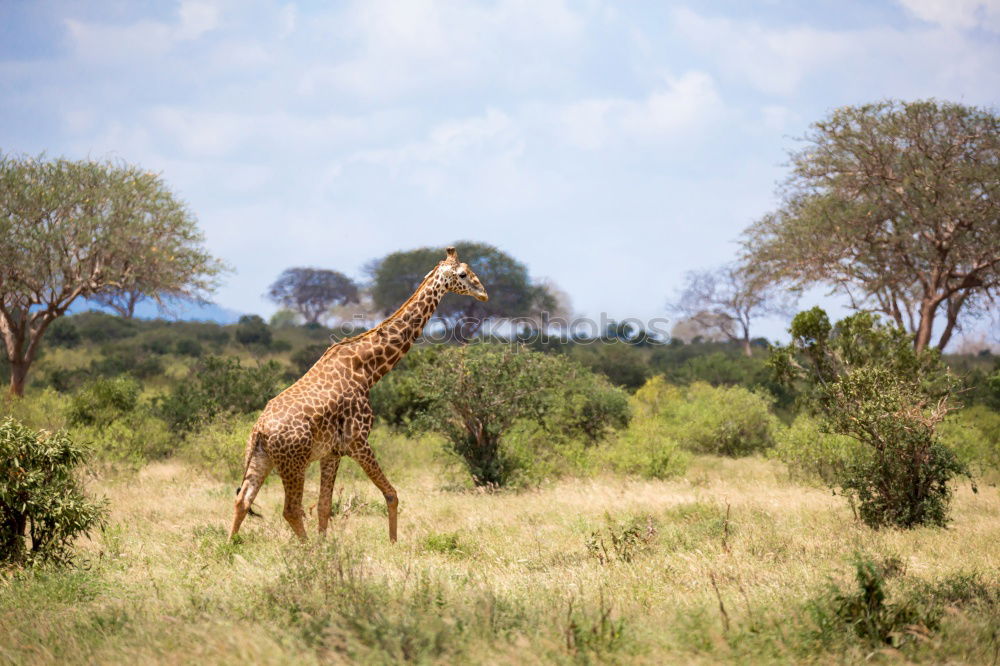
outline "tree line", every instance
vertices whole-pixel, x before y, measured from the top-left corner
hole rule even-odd
[[[791,156],[791,173],[780,188],[781,204],[745,229],[738,258],[731,265],[687,274],[684,289],[667,307],[683,318],[674,332],[735,340],[750,355],[753,322],[767,314],[791,314],[799,292],[819,284],[846,296],[853,308],[881,313],[913,336],[914,349],[944,348],[960,329],[993,308],[1000,280],[1000,117],[990,110],[932,100],[913,102],[888,101],[838,109],[814,125]],[[157,175],[121,162],[0,156],[0,334],[11,371],[10,392],[20,396],[45,331],[79,298],[100,302],[129,318],[140,300],[152,299],[165,308],[179,299],[206,300],[230,268],[206,250],[194,215]],[[367,265],[368,289],[334,269],[290,267],[270,286],[266,296],[313,325],[333,309],[368,304],[375,313],[388,314],[410,295],[442,253],[429,247],[392,253]],[[483,333],[483,324],[497,318],[539,318],[541,313],[568,307],[557,288],[532,280],[524,264],[491,245],[466,241],[457,248],[495,295],[487,304],[445,297],[437,313],[456,339],[466,341]]]

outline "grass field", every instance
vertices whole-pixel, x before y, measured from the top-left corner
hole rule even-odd
[[[91,480],[90,491],[108,498],[111,510],[108,526],[80,544],[81,556],[74,569],[19,572],[0,580],[0,663],[394,663],[402,660],[449,663],[558,663],[859,662],[997,663],[1000,652],[1000,495],[995,487],[958,489],[950,528],[875,532],[858,523],[845,499],[791,482],[780,463],[759,459],[697,458],[682,480],[640,481],[618,477],[563,480],[530,492],[487,494],[460,488],[447,464],[413,449],[430,445],[398,439],[383,445],[381,455],[401,496],[400,542],[389,545],[382,499],[351,462],[345,461],[335,500],[337,513],[326,541],[294,542],[281,514],[282,487],[272,478],[256,501],[262,518],[248,519],[238,544],[226,542],[234,485],[175,460],[151,464],[134,473]],[[858,611],[854,564],[859,558],[869,563],[888,594],[883,604],[865,596]],[[315,477],[307,491],[307,503],[315,501]]]

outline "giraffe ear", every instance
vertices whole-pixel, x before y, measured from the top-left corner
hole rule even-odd
[[[456,248],[452,246],[446,247],[447,259],[453,261],[457,261],[458,258]]]

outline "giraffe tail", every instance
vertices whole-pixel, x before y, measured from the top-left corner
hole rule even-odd
[[[261,517],[261,514],[255,511],[251,505],[248,509],[248,515],[255,517]],[[243,486],[238,486],[236,489],[236,493],[238,496]]]
[[[250,434],[245,451],[245,460],[244,471],[240,486],[236,487],[236,495],[239,495],[246,480],[247,473],[255,450],[259,445],[258,438],[258,434],[255,428]],[[255,517],[261,517],[261,514],[255,511],[251,505],[248,509],[248,515]]]

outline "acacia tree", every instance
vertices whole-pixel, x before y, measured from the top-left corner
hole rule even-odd
[[[672,310],[682,315],[698,329],[711,333],[717,333],[728,340],[741,343],[745,356],[752,356],[750,327],[753,319],[770,314],[783,314],[789,312],[795,301],[795,294],[769,282],[745,269],[731,264],[714,270],[692,271],[686,274],[686,284]]]
[[[545,286],[532,281],[524,264],[494,246],[484,243],[460,242],[455,244],[458,254],[473,270],[490,292],[490,300],[486,303],[446,293],[435,314],[444,320],[452,334],[464,341],[474,336],[486,321],[497,318],[522,318],[526,324],[544,311],[552,312],[558,305],[555,298]],[[427,247],[408,251],[395,252],[369,264],[365,271],[372,277],[371,294],[374,305],[383,313],[390,314],[413,293],[431,268],[438,264],[444,249]]]
[[[302,315],[306,322],[314,324],[332,307],[338,305],[342,306],[352,303],[359,304],[359,294],[358,285],[348,277],[337,271],[324,269],[293,267],[285,270],[270,287],[267,296],[273,301],[284,307],[295,311]]]
[[[225,266],[206,251],[194,217],[157,175],[125,163],[0,156],[0,330],[11,371],[10,394],[22,396],[27,375],[47,327],[77,300],[139,287],[154,299],[168,293],[198,299],[213,290]]]
[[[965,317],[973,316],[994,302],[1000,282],[1000,117],[990,110],[934,101],[907,102],[891,101],[838,109],[826,119],[814,124],[803,149],[791,155],[792,173],[785,184],[783,205],[751,226],[743,235],[743,261],[771,279],[801,285],[826,284],[847,294],[856,308],[880,311],[914,334],[914,347],[920,351],[932,343],[935,321],[940,316],[945,321],[936,346],[943,350]]]

